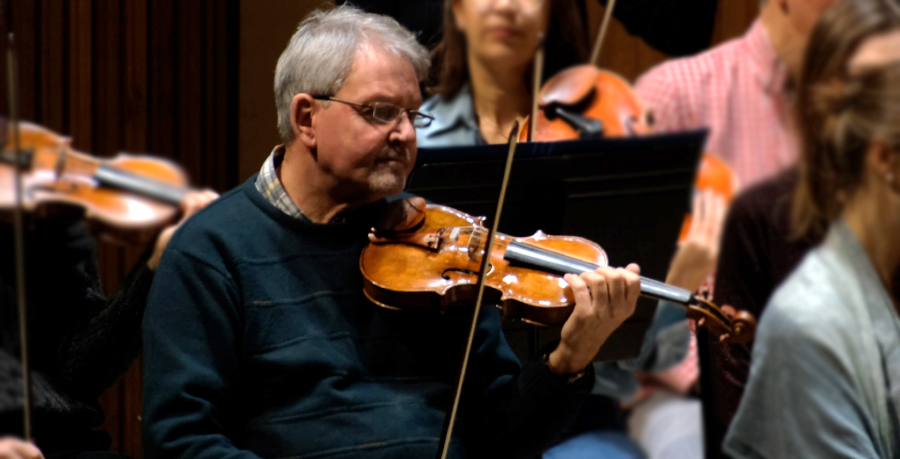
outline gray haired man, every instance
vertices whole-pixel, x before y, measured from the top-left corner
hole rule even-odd
[[[434,456],[452,392],[469,318],[464,313],[433,314],[396,311],[378,307],[364,297],[358,261],[369,231],[387,206],[386,197],[400,193],[416,158],[415,126],[429,123],[429,117],[414,110],[421,104],[418,82],[427,74],[427,55],[410,34],[391,19],[344,7],[305,18],[279,61],[274,82],[282,146],[276,147],[258,174],[194,217],[174,236],[160,264],[144,320],[145,363],[144,423],[147,456],[168,458],[335,457],[397,458]],[[593,384],[590,361],[606,338],[634,309],[640,282],[632,269],[606,269],[567,278],[578,302],[563,330],[561,343],[540,361],[521,366],[505,343],[496,309],[482,309],[451,456],[535,456],[551,441],[582,402]]]

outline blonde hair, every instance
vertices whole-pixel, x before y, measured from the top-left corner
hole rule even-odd
[[[865,156],[872,141],[880,142],[890,149],[900,152],[900,62],[851,74],[848,70],[848,63],[862,42],[868,38],[900,28],[900,5],[891,0],[841,0],[824,13],[814,30],[806,52],[796,107],[797,123],[802,144],[799,166],[800,177],[794,196],[792,221],[795,235],[802,238],[821,239],[829,224],[841,215],[846,199],[862,184]]]

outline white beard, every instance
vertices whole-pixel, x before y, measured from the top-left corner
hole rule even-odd
[[[402,158],[402,161],[391,161],[377,162],[370,173],[368,182],[370,190],[374,193],[381,194],[388,196],[396,194],[402,191],[405,185],[408,173],[407,170],[411,160],[411,155],[407,148],[400,150],[386,146],[381,155],[379,155],[379,160],[394,158]]]

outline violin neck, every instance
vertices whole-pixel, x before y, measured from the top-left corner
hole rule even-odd
[[[138,175],[128,171],[101,163],[97,168],[93,177],[102,186],[123,190],[176,206],[180,205],[185,195],[190,191],[186,188],[174,186],[163,182]]]
[[[568,274],[578,274],[594,270],[600,266],[542,248],[519,242],[513,241],[508,246],[505,252],[504,259],[514,265],[545,271],[561,275]],[[693,296],[689,291],[641,276],[641,295],[653,299],[670,301],[678,304],[687,305],[691,303]]]

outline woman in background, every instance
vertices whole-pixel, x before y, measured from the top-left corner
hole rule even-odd
[[[767,305],[758,330],[748,384],[725,442],[725,452],[736,458],[823,457],[877,458],[898,456],[900,405],[900,234],[900,4],[892,0],[842,0],[823,15],[811,38],[798,95],[797,118],[803,146],[791,220],[797,237],[812,239],[824,237],[824,242],[808,254]]]
[[[421,110],[434,116],[436,120],[427,128],[417,130],[418,147],[466,146],[488,143],[505,143],[514,121],[522,123],[531,110],[532,97],[531,92],[532,62],[542,34],[546,36],[545,51],[544,80],[569,66],[584,63],[587,59],[587,39],[575,0],[451,0],[450,14],[445,15],[443,37],[434,52],[433,72],[437,75],[437,84],[430,90],[436,95],[425,102]]]

